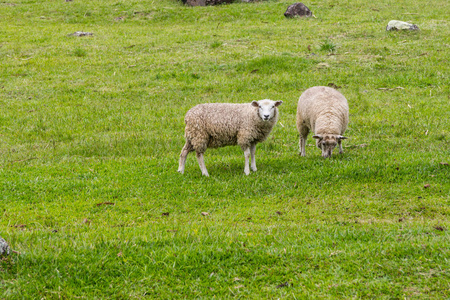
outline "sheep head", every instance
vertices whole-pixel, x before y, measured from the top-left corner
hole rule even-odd
[[[327,158],[331,157],[332,153],[333,150],[340,141],[348,138],[340,135],[329,134],[325,134],[323,135],[314,135],[313,138],[316,139],[316,146],[320,149],[322,150],[322,157]]]
[[[276,117],[276,108],[284,102],[280,101],[282,100],[274,101],[267,99],[263,99],[265,100],[253,101],[252,100],[251,105],[258,108],[258,114],[263,121],[270,121],[275,115]]]

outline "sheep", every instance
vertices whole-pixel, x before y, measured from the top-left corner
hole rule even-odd
[[[300,137],[299,141],[300,155],[306,156],[305,150],[306,140],[310,130],[314,132],[313,138],[316,139],[316,146],[322,150],[322,156],[326,158],[330,157],[335,146],[339,144],[339,153],[342,154],[343,152],[341,141],[348,138],[343,135],[347,127],[349,119],[349,108],[346,98],[339,92],[333,88],[322,86],[316,86],[310,88],[303,92],[299,99],[297,109],[296,124]]]
[[[182,150],[180,155],[178,172],[184,173],[187,155],[194,150],[203,176],[209,176],[204,162],[203,155],[207,148],[215,148],[233,145],[239,145],[244,152],[245,161],[244,172],[246,175],[250,175],[249,158],[251,155],[251,167],[252,171],[257,171],[255,159],[256,144],[266,140],[277,121],[279,113],[277,107],[282,104],[282,101],[274,101],[267,99],[242,104],[222,103],[212,103],[200,104],[190,109],[185,116],[185,136],[186,142]]]

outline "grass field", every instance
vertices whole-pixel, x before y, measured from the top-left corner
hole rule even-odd
[[[0,2],[0,233],[17,253],[0,262],[0,299],[252,298],[319,299],[448,299],[450,295],[450,101],[449,78],[450,37],[448,1],[340,1],[330,0],[303,2],[314,12],[314,19],[286,19],[282,14],[293,1],[270,1],[207,7],[188,7],[175,0],[142,0],[64,1],[10,0]],[[257,172],[244,176],[244,156],[239,146],[208,150],[204,158],[211,177],[202,177],[194,155],[189,155],[184,176],[177,172],[179,154],[184,144],[184,114],[195,104],[210,102],[242,103],[267,98],[283,101],[279,121],[268,140],[256,147]],[[295,116],[298,97],[306,88],[317,85],[337,86],[350,102],[350,121],[343,155],[324,160],[309,137],[305,157],[299,157]],[[392,18],[418,24],[420,32],[385,32],[385,27]],[[93,36],[69,36],[76,31],[92,32]]]

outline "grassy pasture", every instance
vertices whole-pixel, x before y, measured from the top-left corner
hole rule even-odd
[[[444,0],[428,1],[314,1],[307,4],[316,18],[286,19],[282,14],[292,2],[284,0],[190,8],[174,0],[142,0],[66,1],[0,0],[0,233],[18,253],[0,262],[0,299],[115,298],[256,298],[317,299],[377,298],[386,299],[445,299],[450,297],[450,179],[449,2]],[[203,102],[246,102],[267,98],[283,101],[279,122],[266,142],[256,147],[257,173],[243,174],[244,155],[238,146],[208,150],[204,158],[211,177],[202,177],[194,155],[189,155],[184,176],[177,173],[178,157],[183,145],[184,115],[189,108]],[[316,85],[334,85],[347,97],[350,107],[350,122],[343,155],[324,160],[309,137],[306,157],[299,158],[295,118],[297,99],[306,88]],[[385,32],[385,26],[394,18],[418,24],[419,32]],[[77,31],[93,32],[93,36],[77,37],[69,35]]]

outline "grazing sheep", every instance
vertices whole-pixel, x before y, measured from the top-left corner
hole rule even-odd
[[[348,138],[343,136],[348,124],[349,118],[349,110],[346,98],[339,92],[335,89],[323,86],[316,86],[308,89],[301,95],[298,102],[296,123],[300,138],[299,144],[301,157],[306,155],[305,151],[306,139],[311,129],[315,135],[312,137],[316,139],[316,146],[322,150],[322,156],[326,158],[331,156],[333,150],[338,143],[339,147],[339,153],[342,154],[343,152],[341,141]]]
[[[209,176],[204,162],[203,155],[207,148],[215,148],[232,145],[239,145],[244,152],[245,162],[244,173],[248,176],[250,172],[249,165],[249,158],[251,155],[251,169],[256,172],[255,154],[256,144],[265,140],[272,130],[278,119],[278,111],[277,107],[282,104],[282,101],[274,101],[266,99],[243,104],[219,103],[200,104],[192,108],[186,113],[185,120],[185,136],[186,142],[181,152],[180,156],[178,172],[184,173],[186,158],[190,152],[195,151],[202,175]]]

